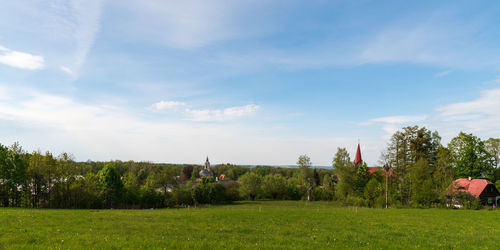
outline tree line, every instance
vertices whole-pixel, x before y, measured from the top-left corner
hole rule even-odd
[[[383,207],[385,203],[386,180],[389,205],[397,207],[447,207],[453,199],[458,200],[466,207],[480,207],[479,199],[462,192],[454,192],[448,188],[453,181],[459,178],[477,178],[486,179],[496,184],[497,188],[500,188],[500,172],[499,163],[500,139],[494,138],[483,140],[474,135],[461,132],[446,145],[442,145],[440,136],[437,131],[432,132],[424,127],[414,126],[408,126],[394,133],[380,158],[380,165],[384,167],[372,173],[368,173],[366,165],[356,166],[352,163],[346,150],[340,147],[335,156],[333,164],[338,177],[338,182],[336,186],[336,194],[338,199],[350,204]]]
[[[368,171],[367,163],[354,165],[347,150],[339,147],[332,161],[333,169],[312,169],[311,159],[306,155],[300,156],[297,162],[298,168],[282,168],[266,166],[247,167],[221,163],[210,168],[215,178],[200,178],[198,173],[203,167],[199,165],[182,165],[127,161],[92,162],[76,162],[70,154],[65,153],[55,156],[49,152],[26,152],[16,143],[9,147],[0,145],[0,206],[9,207],[54,208],[148,208],[181,207],[202,204],[217,204],[240,200],[271,199],[306,200],[309,191],[313,200],[334,200],[350,205],[383,207],[386,200],[386,183],[389,204],[393,207],[422,207],[445,206],[447,201],[447,187],[457,178],[485,178],[500,186],[500,172],[499,163],[500,139],[491,138],[484,141],[472,134],[460,133],[446,146],[442,145],[440,135],[423,127],[413,126],[404,128],[394,133],[381,157],[380,165],[386,167],[387,172],[380,168],[373,172]],[[463,197],[469,204],[473,204],[473,197]]]

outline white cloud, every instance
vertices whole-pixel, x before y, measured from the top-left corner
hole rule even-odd
[[[126,10],[132,17],[133,22],[123,22],[128,28],[140,33],[144,36],[149,37],[153,36],[155,41],[159,41],[171,47],[181,49],[195,49],[209,45],[215,42],[251,36],[264,33],[274,25],[272,21],[265,22],[273,11],[269,5],[273,5],[272,1],[250,0],[231,1],[221,0],[213,0],[199,1],[195,0],[173,1],[152,0],[139,2],[126,0],[114,2],[116,8]],[[260,11],[265,7],[267,11]],[[135,20],[141,20],[140,24]]]
[[[435,108],[435,112],[431,115],[425,116],[391,116],[376,118],[358,124],[363,126],[374,125],[380,125],[382,130],[387,133],[382,138],[387,139],[395,132],[403,126],[414,125],[424,126],[430,129],[438,131],[443,138],[443,141],[448,141],[462,131],[469,133],[473,133],[483,138],[496,137],[500,134],[500,88],[486,90],[481,92],[478,98],[470,101],[452,103],[439,107]]]
[[[18,140],[28,150],[49,150],[56,154],[64,150],[73,153],[77,160],[107,160],[111,159],[182,163],[202,163],[207,154],[214,163],[259,164],[294,164],[298,156],[305,153],[309,154],[315,164],[329,165],[337,147],[346,147],[354,152],[356,139],[345,137],[311,137],[262,135],[263,126],[228,123],[195,123],[188,121],[177,121],[157,119],[149,120],[139,113],[135,113],[127,108],[106,104],[85,104],[68,97],[19,88],[14,86],[0,85],[16,98],[8,101],[0,101],[0,118],[2,125],[0,140],[4,145]],[[200,116],[202,120],[221,120],[249,115],[259,108],[256,104],[210,111]],[[363,153],[372,158],[379,157],[376,148]],[[365,146],[376,144],[366,141]]]
[[[103,0],[84,1],[78,0],[74,0],[70,2],[73,15],[73,19],[77,24],[77,28],[74,33],[74,38],[76,42],[76,49],[74,55],[74,60],[73,71],[78,70],[83,65],[90,50],[94,43],[96,35],[100,27],[100,21],[103,4]]]
[[[13,67],[30,70],[38,70],[44,68],[44,59],[42,56],[34,55],[28,53],[16,51],[7,48],[0,45],[0,63]]]
[[[390,116],[382,117],[371,119],[365,122],[360,123],[360,125],[371,125],[376,123],[395,124],[401,124],[412,123],[421,122],[425,120],[427,116],[420,115],[418,116]]]
[[[449,104],[445,106],[437,108],[437,110],[441,116],[446,117],[466,115],[476,115],[480,114],[490,116],[498,116],[500,119],[500,89],[489,89],[491,90],[482,91],[479,98],[472,101]]]
[[[73,73],[73,71],[69,68],[65,66],[60,66],[60,70],[69,75],[72,75]]]
[[[200,109],[198,110],[186,109],[185,112],[188,120],[204,122],[207,121],[225,121],[230,120],[241,117],[250,115],[256,112],[259,108],[259,106],[254,104],[251,104],[243,106],[238,106],[222,109]]]
[[[154,103],[151,107],[156,110],[162,110],[175,109],[187,105],[183,102],[173,101],[159,101],[161,102]]]

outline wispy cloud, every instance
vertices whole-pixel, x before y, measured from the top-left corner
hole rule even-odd
[[[154,103],[151,107],[155,110],[166,110],[178,108],[186,105],[187,104],[183,102],[173,101],[159,101],[161,102]]]
[[[497,137],[500,132],[500,88],[485,90],[481,92],[478,98],[470,101],[452,103],[435,108],[435,113],[425,116],[391,116],[372,119],[358,124],[363,126],[376,125],[380,125],[382,129],[387,133],[383,138],[387,138],[403,126],[414,125],[424,126],[438,130],[442,136],[444,134],[444,139],[449,140],[459,132],[463,131],[475,133],[480,136],[487,137],[492,136]]]
[[[29,54],[29,53],[12,50],[2,46],[0,46],[0,63],[13,67],[22,69],[31,70],[38,70],[44,68],[44,58],[41,56]]]
[[[398,124],[415,123],[424,121],[426,118],[426,116],[420,115],[416,116],[389,116],[376,118],[360,123],[360,125],[371,125],[377,123]]]
[[[332,147],[343,146],[354,149],[356,139],[347,137],[310,137],[262,135],[260,131],[265,128],[257,126],[241,124],[237,126],[227,123],[200,123],[183,120],[175,121],[160,119],[145,120],[143,115],[135,113],[127,108],[107,103],[97,104],[86,104],[68,97],[32,90],[21,89],[0,84],[0,89],[5,88],[10,96],[14,95],[15,101],[0,101],[0,119],[3,124],[2,130],[11,124],[17,132],[14,136],[2,135],[2,143],[20,141],[29,151],[39,148],[57,153],[61,150],[67,150],[75,154],[77,160],[98,160],[121,159],[143,160],[161,162],[178,162],[193,163],[202,162],[207,154],[216,162],[229,162],[239,164],[293,164],[299,154],[309,153],[316,164],[330,165],[332,155]],[[222,120],[249,115],[258,109],[258,105],[247,105],[193,114],[199,120]],[[376,149],[365,152],[375,157],[379,154]],[[28,131],[29,136],[25,135],[23,131]],[[374,143],[366,141],[366,145]]]
[[[260,107],[254,104],[248,104],[250,105],[230,107],[223,109],[197,109],[199,110],[193,109],[186,109],[185,112],[188,120],[203,122],[210,121],[225,121],[233,119],[250,115],[256,112]]]
[[[491,116],[498,116],[500,119],[500,89],[489,89],[481,92],[480,96],[476,100],[456,103],[450,104],[437,108],[437,110],[441,116],[446,117],[458,116],[465,115],[476,114],[474,115],[481,114]]]
[[[73,71],[69,68],[65,66],[60,66],[60,70],[69,75],[72,75],[73,73]]]

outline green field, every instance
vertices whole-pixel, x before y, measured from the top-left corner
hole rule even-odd
[[[207,249],[234,248],[294,248],[298,249],[339,248],[453,248],[465,249],[474,248],[500,249],[500,211],[449,210],[439,209],[377,209],[341,207],[333,203],[321,202],[308,203],[300,201],[258,201],[236,203],[232,205],[211,206],[200,208],[145,210],[73,210],[0,208],[0,248],[58,248],[63,249],[86,248],[168,248],[203,248]]]

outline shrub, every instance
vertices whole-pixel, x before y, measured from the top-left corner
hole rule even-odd
[[[236,201],[240,199],[239,190],[239,186],[238,182],[234,181],[227,181],[222,184],[225,190],[225,194],[227,202],[228,201]]]
[[[178,185],[178,186],[174,188],[172,192],[172,196],[173,200],[177,206],[182,206],[184,207],[189,205],[193,205],[194,203],[192,196],[191,190],[190,189],[183,185]]]
[[[224,187],[219,183],[210,182],[206,183],[202,182],[193,187],[191,191],[192,197],[195,204],[215,204],[225,202],[226,200]]]
[[[259,175],[252,172],[248,172],[239,178],[239,185],[240,183],[239,189],[241,196],[251,200],[254,200],[260,193],[261,189],[262,177]]]

